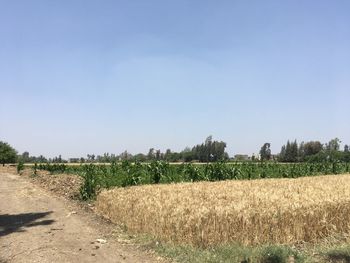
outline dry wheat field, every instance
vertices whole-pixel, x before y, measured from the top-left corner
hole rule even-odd
[[[289,244],[301,242],[313,242],[335,234],[345,235],[350,233],[350,175],[333,175],[329,176],[308,177],[295,179],[277,179],[234,181],[185,183],[166,185],[151,185],[105,190],[98,195],[96,202],[96,208],[98,212],[115,223],[123,224],[131,231],[137,233],[147,233],[161,240],[182,244],[190,244],[195,246],[204,247],[232,242],[237,242],[248,245],[271,243]]]

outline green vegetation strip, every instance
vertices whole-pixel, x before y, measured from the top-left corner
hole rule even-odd
[[[232,163],[218,162],[201,165],[186,163],[179,165],[172,165],[167,162],[161,161],[154,161],[150,163],[132,162],[125,161],[120,164],[114,163],[110,165],[103,165],[85,164],[78,166],[70,166],[63,164],[53,164],[45,163],[33,165],[34,173],[38,170],[45,170],[51,173],[59,173],[78,174],[84,178],[84,184],[81,189],[81,195],[84,200],[93,199],[98,191],[104,188],[108,189],[114,187],[123,187],[148,184],[171,183],[205,181],[240,180],[248,179],[279,178],[294,178],[308,176],[349,173],[350,169],[350,163],[338,162],[306,163],[283,163],[261,162],[257,163],[251,162],[242,162]]]

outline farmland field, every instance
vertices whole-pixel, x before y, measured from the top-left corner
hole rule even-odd
[[[267,243],[280,244],[293,244],[303,242],[315,242],[333,235],[350,235],[350,175],[306,177],[295,179],[276,179],[186,183],[167,185],[155,185],[139,186],[106,190],[97,196],[96,207],[100,213],[114,222],[125,225],[129,230],[138,233],[147,233],[159,239],[181,244],[188,244],[200,247],[206,247],[221,244],[236,242],[248,245],[254,245]]]
[[[175,165],[162,161],[154,161],[149,163],[131,162],[125,161],[121,163],[113,163],[109,165],[93,164],[71,165],[59,164],[35,164],[32,168],[36,170],[46,170],[52,173],[69,173],[81,175],[85,180],[86,185],[85,194],[87,199],[95,196],[97,190],[102,188],[121,187],[149,184],[207,181],[239,180],[246,179],[283,178],[295,178],[305,176],[309,176],[348,173],[350,170],[350,164],[343,162],[305,163],[283,163],[261,162],[257,163],[251,162],[244,163],[240,162],[232,163],[219,162],[200,164],[184,163]]]
[[[55,192],[71,198],[80,198],[94,202],[94,210],[126,231],[127,235],[152,241],[141,241],[140,245],[153,250],[161,255],[175,259],[179,262],[303,262],[337,262],[339,258],[346,259],[350,253],[347,243],[350,238],[350,187],[349,163],[335,162],[311,163],[276,163],[270,162],[248,163],[213,163],[197,164],[187,163],[175,165],[165,162],[156,161],[147,163],[121,162],[123,163],[70,165],[49,163],[37,164],[19,173],[30,176],[37,183]],[[275,257],[279,257],[279,261],[268,261]]]

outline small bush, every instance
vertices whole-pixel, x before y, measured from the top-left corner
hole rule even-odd
[[[37,163],[35,163],[33,169],[33,176],[37,176],[37,173],[38,167]]]
[[[24,165],[23,161],[20,160],[17,165],[17,171],[18,175],[23,169],[24,171]]]
[[[87,165],[89,166],[84,166],[84,170],[85,170],[83,174],[84,182],[80,189],[80,193],[82,200],[88,200],[95,199],[97,193],[98,187],[98,183],[97,176],[95,171],[95,167],[92,165]]]
[[[183,170],[184,175],[186,175],[190,181],[195,182],[195,181],[199,181],[203,178],[202,177],[201,173],[198,167],[190,163],[191,164],[186,164],[186,165]]]
[[[169,165],[167,162],[161,161],[152,161],[147,167],[151,177],[151,180],[153,184],[159,184],[162,178],[166,176],[169,169]]]
[[[287,263],[291,262],[300,263],[304,262],[304,258],[296,251],[295,251],[288,247],[282,246],[274,246],[270,246],[264,247],[260,253],[259,262],[260,263]]]
[[[350,263],[350,247],[343,247],[341,248],[333,249],[327,252],[326,255],[327,259],[331,262],[335,262]]]

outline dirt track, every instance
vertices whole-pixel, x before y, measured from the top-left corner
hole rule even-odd
[[[157,262],[162,260],[140,250],[133,246],[120,244],[110,235],[104,229],[103,223],[97,222],[87,213],[85,213],[75,205],[64,199],[60,198],[17,175],[0,172],[0,262],[123,262]],[[99,241],[96,239],[104,239]]]

